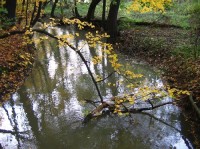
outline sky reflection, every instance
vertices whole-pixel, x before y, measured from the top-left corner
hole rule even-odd
[[[182,132],[184,125],[179,109],[175,106],[168,105],[157,109],[146,114],[135,114],[130,117],[120,117],[112,115],[104,117],[100,119],[91,121],[88,125],[83,126],[81,122],[85,114],[94,108],[89,105],[83,103],[84,99],[97,100],[98,96],[89,76],[86,68],[76,53],[68,48],[64,47],[58,47],[56,41],[52,39],[36,45],[37,49],[38,58],[35,63],[32,73],[28,78],[23,86],[12,96],[11,100],[4,104],[0,109],[0,129],[10,130],[14,133],[0,133],[0,142],[3,147],[8,148],[49,148],[47,149],[64,148],[76,149],[101,148],[125,149],[134,148],[143,149],[150,148],[154,149],[159,148],[171,148],[175,147],[181,149],[188,148],[185,142],[189,142]],[[156,85],[161,88],[163,87],[162,81],[157,74],[148,66],[134,62],[131,58],[122,55],[121,63],[128,62],[133,70],[144,75],[145,79],[141,80],[142,85]],[[104,97],[108,98],[115,95],[119,95],[127,91],[126,87],[122,85],[109,87],[106,83],[111,82],[116,84],[118,79],[124,79],[115,74],[110,78],[99,85]],[[87,60],[90,61],[90,58],[99,52],[103,54],[98,46],[98,50],[89,50],[89,46],[85,44],[82,36],[71,42],[82,48],[82,52],[86,55]],[[113,71],[109,66],[106,57],[98,67],[91,62],[90,67],[94,74],[103,74],[105,77]],[[65,33],[74,32],[63,28],[55,28],[47,31],[53,32],[58,35]],[[172,100],[166,96],[165,101]],[[41,35],[37,34],[36,33],[35,38]],[[139,104],[145,104],[145,102]]]

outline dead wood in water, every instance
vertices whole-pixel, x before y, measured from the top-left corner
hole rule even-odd
[[[97,106],[95,106],[96,108],[92,110],[89,114],[87,114],[83,121],[83,125],[84,124],[88,123],[91,119],[101,116],[102,116],[102,111],[107,108],[110,114],[111,113],[115,113],[114,110],[116,105],[115,104],[113,101],[113,99],[116,97],[112,97],[111,99],[110,97],[110,101],[106,101]],[[134,113],[132,114],[137,113],[142,113],[144,111],[149,111],[166,105],[170,104],[174,104],[176,102],[172,101],[168,101],[170,102],[161,103],[156,105],[152,105],[154,104],[152,103],[151,102],[149,107],[139,108],[134,108],[134,104],[128,107],[129,106],[125,106],[122,102],[121,104],[123,108],[120,112],[123,113],[130,113],[128,114]]]

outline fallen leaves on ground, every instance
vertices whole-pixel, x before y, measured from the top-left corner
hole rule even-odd
[[[6,38],[0,39],[0,102],[7,100],[10,97],[11,93],[15,92],[20,85],[22,85],[22,84],[30,69],[33,61],[32,50],[27,47],[22,45],[23,39],[22,35],[14,35]]]

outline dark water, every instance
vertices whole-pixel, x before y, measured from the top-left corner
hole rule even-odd
[[[39,44],[36,44],[37,48],[37,58],[32,72],[22,87],[13,95],[11,99],[0,108],[0,129],[10,130],[13,133],[0,133],[0,143],[4,148],[9,149],[21,148],[26,149],[100,149],[153,149],[160,148],[164,149],[173,148],[184,149],[193,148],[187,136],[187,129],[188,125],[183,118],[178,107],[171,105],[161,107],[148,113],[136,114],[130,116],[118,116],[114,115],[106,116],[102,118],[93,120],[86,125],[82,125],[82,120],[87,112],[94,108],[90,105],[84,103],[84,99],[97,100],[98,96],[84,65],[76,53],[65,47],[58,47],[56,41],[50,39]],[[163,84],[159,76],[153,69],[146,65],[137,63],[127,57],[122,55],[120,61],[123,63],[129,62],[128,68],[136,72],[141,73],[146,77],[140,80],[141,85],[156,84],[162,88]],[[107,98],[123,93],[127,90],[125,86],[107,86],[108,81],[116,84],[120,76],[115,75],[99,85],[103,96]],[[106,76],[113,71],[106,58],[104,58],[101,64],[97,66],[90,63],[93,74],[103,74]],[[89,50],[87,45],[84,45],[84,38],[82,36],[72,41],[76,46],[82,46],[82,51],[89,61],[90,57],[96,55],[101,50]],[[55,28],[48,31],[58,34],[73,32],[73,30],[59,28]],[[167,96],[163,101],[171,100]],[[35,39],[41,36],[36,34]]]

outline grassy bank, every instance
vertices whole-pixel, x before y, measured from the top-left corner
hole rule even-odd
[[[191,13],[190,13],[192,9],[194,4],[193,3],[188,1],[188,2],[177,3],[177,2],[168,7],[164,13],[158,12],[141,13],[137,12],[128,11],[128,7],[130,6],[132,2],[130,1],[126,1],[128,2],[121,2],[118,15],[118,20],[120,20],[119,29],[120,30],[131,28],[134,23],[143,22],[156,23],[161,24],[165,24],[177,26],[184,28],[190,28],[191,26],[190,17],[191,19]],[[58,16],[73,17],[74,4],[69,2],[67,3],[62,5],[62,7],[58,2],[57,8],[55,11],[55,15]],[[87,13],[90,3],[88,2],[89,3],[78,2],[77,5],[78,11],[81,16],[84,17],[88,14]],[[103,5],[101,1],[96,7],[95,14],[95,18],[97,19],[101,19],[102,15],[102,11]],[[50,14],[52,6],[51,5],[47,5],[45,9],[45,14]],[[110,3],[110,1],[107,1],[106,8],[106,15],[108,15]]]

